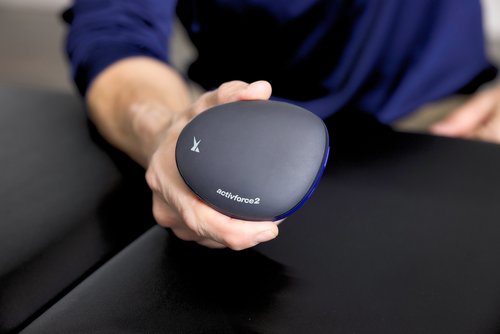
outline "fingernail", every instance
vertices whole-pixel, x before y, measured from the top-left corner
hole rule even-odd
[[[276,238],[277,234],[273,231],[272,230],[268,230],[261,232],[255,236],[255,242],[260,243],[268,241],[273,239]]]

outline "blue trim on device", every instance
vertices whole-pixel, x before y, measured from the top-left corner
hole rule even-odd
[[[301,208],[310,197],[318,185],[321,178],[326,167],[329,156],[330,148],[330,146],[328,146],[324,159],[322,162],[321,168],[317,176],[315,181],[307,194],[298,204],[288,211],[274,218],[275,221],[283,219],[291,215]],[[327,140],[328,142],[328,138],[327,136]]]

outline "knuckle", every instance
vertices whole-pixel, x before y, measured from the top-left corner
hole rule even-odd
[[[148,185],[153,191],[157,190],[159,187],[159,183],[155,173],[152,170],[152,168],[150,168],[146,171],[145,176],[145,178]]]
[[[155,153],[147,170],[145,174],[145,180],[148,187],[152,190],[154,194],[161,195],[163,194],[164,186],[169,180],[169,175],[165,175],[164,169],[165,169],[163,160],[155,159],[156,153]]]
[[[153,200],[153,207],[152,209],[154,218],[159,225],[166,227],[172,227],[176,225],[178,220],[176,216],[169,210],[165,209],[161,203],[157,200]]]
[[[197,221],[196,223],[192,223],[192,229],[198,236],[208,238],[214,240],[215,240],[214,234],[212,232],[207,224]]]
[[[228,88],[223,85],[214,93],[216,94],[216,98],[217,102],[221,102],[225,100],[227,95],[228,95]]]
[[[194,213],[192,209],[186,209],[185,207],[181,206],[179,210],[180,214],[185,225],[189,228],[194,231],[197,231],[199,227],[199,222],[198,224],[199,219],[197,217]]]
[[[204,222],[200,219],[198,219],[196,215],[192,214],[191,210],[183,210],[182,219],[185,226],[196,235],[201,238],[206,237],[210,237],[211,235],[208,228]]]

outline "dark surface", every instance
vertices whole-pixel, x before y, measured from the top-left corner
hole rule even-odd
[[[176,152],[177,165],[182,176],[188,185],[200,198],[219,211],[232,217],[249,220],[278,220],[286,217],[293,212],[307,197],[317,180],[323,167],[328,147],[328,134],[322,120],[307,110],[287,103],[272,101],[241,101],[214,107],[199,115],[184,128],[177,143]],[[195,138],[198,143],[198,152],[193,152]]]
[[[0,85],[0,266],[0,333],[20,328],[37,316],[102,263],[137,237],[152,224],[149,207],[150,195],[144,185],[141,169],[103,144],[93,130],[88,127],[81,102],[77,97],[25,88]]]
[[[210,250],[177,240],[159,227],[153,228],[83,282],[27,328],[26,333],[150,332],[155,333],[487,333],[499,333],[500,326],[500,225],[498,200],[500,196],[500,147],[493,145],[412,134],[395,133],[385,128],[351,123],[338,117],[338,128],[331,127],[333,149],[327,171],[314,195],[306,205],[282,224],[279,239],[247,251]]]

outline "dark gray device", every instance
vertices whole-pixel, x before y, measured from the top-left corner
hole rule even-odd
[[[322,120],[314,114],[298,106],[282,102],[254,100],[237,102],[220,105],[207,110],[196,117],[182,130],[176,148],[176,160],[179,171],[185,182],[197,196],[213,208],[231,217],[247,220],[277,220],[287,217],[301,207],[310,196],[315,188],[326,165],[329,151],[329,143],[328,132]]]

